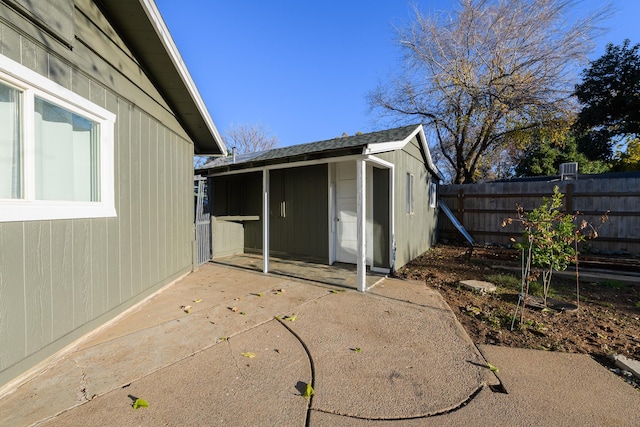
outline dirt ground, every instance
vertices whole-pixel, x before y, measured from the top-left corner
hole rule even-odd
[[[605,366],[612,368],[613,364],[608,355],[621,354],[640,361],[640,284],[627,284],[613,280],[603,280],[597,283],[581,281],[579,288],[580,301],[578,305],[575,277],[556,278],[552,283],[552,296],[555,300],[573,303],[573,310],[560,311],[529,307],[525,308],[522,324],[519,311],[512,331],[511,327],[520,292],[519,253],[501,249],[482,248],[474,250],[469,259],[467,247],[438,245],[398,271],[399,276],[422,281],[439,290],[475,343],[577,353],[586,353]],[[483,295],[460,287],[459,281],[470,279],[483,280],[499,285],[496,293]]]

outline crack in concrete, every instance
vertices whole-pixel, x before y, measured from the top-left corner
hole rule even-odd
[[[87,401],[91,401],[95,395],[91,396],[90,397],[87,387],[88,389],[87,375],[84,369],[78,362],[76,359],[73,359],[73,362],[76,368],[81,371],[80,388],[79,390],[80,394],[81,400]]]
[[[264,320],[244,329],[238,331],[228,336],[224,340],[218,339],[209,344],[202,347],[166,364],[160,366],[135,378],[129,379],[127,384],[131,384],[142,379],[181,362],[209,349],[216,345],[226,342],[228,346],[239,373],[242,375],[236,359],[233,355],[229,342],[232,338],[260,327],[274,320],[273,316],[271,318]],[[304,302],[293,307],[292,311],[332,294],[328,293]],[[86,375],[82,367],[79,366],[76,360],[73,361],[76,366],[82,373],[83,377],[81,383],[86,380]],[[98,395],[95,394],[90,398],[84,387],[81,390],[87,401],[91,400]],[[101,393],[105,394],[122,387],[122,383]],[[308,350],[302,344],[309,357]],[[175,319],[164,323],[164,324],[175,321]],[[203,312],[211,309],[204,309]],[[43,375],[44,371],[38,375]],[[299,336],[297,339],[300,341]]]
[[[230,339],[228,338],[226,341],[229,352],[230,355],[234,362],[237,371],[239,375],[242,379],[246,379],[240,368],[238,364],[238,360],[237,359],[234,355],[233,351],[231,347]]]
[[[309,384],[314,388],[315,382],[315,367],[313,359],[310,350],[306,344],[298,334],[285,324],[283,320],[279,318],[275,319],[300,343],[304,350],[307,356],[310,365],[311,375],[311,379]],[[312,407],[313,394],[308,399],[307,409],[307,413],[305,423],[305,427],[309,427],[310,423],[310,419]]]
[[[313,408],[312,405],[313,396],[310,396],[307,407],[307,413],[305,427],[309,427],[310,423],[310,419],[312,411],[345,417],[355,419],[369,421],[392,421],[413,420],[429,418],[446,415],[459,410],[466,406],[478,396],[485,387],[489,387],[492,392],[496,392],[493,387],[489,386],[485,383],[482,383],[464,400],[455,406],[432,412],[413,416],[401,417],[366,417],[338,412],[321,408]],[[311,386],[314,387],[315,383],[315,365],[310,351],[303,339],[280,318],[274,318],[291,334],[297,339],[304,349],[310,364],[311,370]],[[381,299],[389,299],[414,305],[425,307],[420,304],[379,295],[375,295],[371,295]],[[482,353],[476,348],[477,354],[484,359]],[[439,310],[444,310],[453,314],[451,310],[436,308]],[[314,300],[318,300],[330,294],[318,297]],[[311,303],[309,301],[301,305]]]

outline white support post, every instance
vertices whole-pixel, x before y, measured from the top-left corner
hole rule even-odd
[[[390,272],[394,273],[395,269],[395,190],[395,167],[396,166],[392,165],[389,170],[389,185],[390,189],[389,200],[389,246],[389,262]]]
[[[366,292],[366,163],[363,158],[362,160],[357,160],[356,180],[357,204],[357,289],[362,292]]]
[[[262,212],[263,226],[263,243],[263,272],[268,274],[269,270],[269,238],[270,240],[269,231],[269,170],[265,169],[263,171],[263,208]]]

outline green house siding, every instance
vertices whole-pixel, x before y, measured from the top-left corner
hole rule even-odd
[[[415,137],[401,150],[381,154],[377,156],[395,165],[395,246],[395,269],[399,268],[426,251],[436,242],[437,216],[437,209],[429,206],[429,188],[434,179],[432,173],[427,169],[424,154]],[[406,209],[407,192],[406,175],[409,171],[414,177],[413,202],[414,210],[413,214],[407,214]]]
[[[161,96],[93,2],[86,0],[76,0],[73,15],[75,35],[72,49],[5,4],[0,3],[0,53],[39,73],[116,114],[115,133],[115,200],[117,217],[75,220],[37,221],[0,223],[0,385],[7,382],[94,328],[190,270],[192,263],[193,217],[192,171],[193,145]]]

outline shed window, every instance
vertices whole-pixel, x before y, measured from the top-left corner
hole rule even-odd
[[[0,54],[0,221],[15,221],[115,216],[114,191],[113,131],[115,115],[36,73],[5,57]]]
[[[430,182],[429,193],[429,197],[430,207],[432,208],[436,208],[437,206],[437,184],[432,182],[431,184]]]
[[[407,171],[406,178],[406,214],[414,214],[414,175]]]

